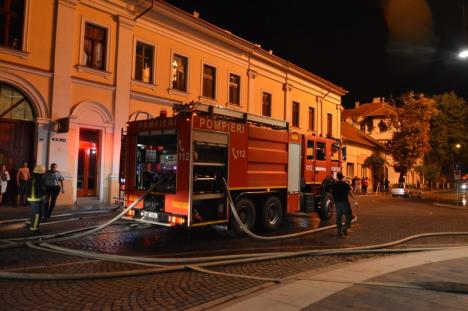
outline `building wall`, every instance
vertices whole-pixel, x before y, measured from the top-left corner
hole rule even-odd
[[[65,178],[65,194],[60,196],[57,204],[69,204],[77,201],[77,157],[80,129],[99,129],[98,197],[99,201],[110,201],[117,193],[117,182],[120,146],[120,133],[129,117],[144,116],[143,112],[156,117],[162,108],[171,115],[173,103],[197,101],[261,115],[262,109],[262,92],[269,92],[272,96],[272,118],[292,121],[292,101],[300,102],[299,132],[308,132],[308,106],[315,109],[315,134],[325,136],[327,112],[333,115],[333,136],[340,139],[341,99],[344,91],[280,59],[256,46],[156,0],[154,9],[135,22],[133,17],[145,9],[133,1],[105,0],[75,0],[35,1],[29,0],[28,25],[26,36],[27,44],[24,53],[0,48],[0,81],[12,83],[31,97],[37,117],[37,150],[34,157],[38,163],[48,165],[55,161]],[[87,22],[106,28],[108,37],[105,70],[95,70],[85,66],[83,62],[84,26]],[[143,42],[154,46],[154,80],[153,84],[134,81],[136,41]],[[188,57],[188,92],[171,90],[171,66],[173,53]],[[203,67],[204,63],[216,68],[216,97],[212,99],[202,97]],[[232,105],[228,103],[230,72],[240,76],[240,105]],[[70,117],[70,129],[68,133],[57,133],[54,124],[55,119]]]

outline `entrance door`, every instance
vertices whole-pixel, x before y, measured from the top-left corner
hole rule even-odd
[[[96,196],[97,192],[98,176],[97,172],[98,154],[98,149],[99,131],[96,130],[80,129],[80,140],[78,154],[77,184],[77,197],[83,197]]]

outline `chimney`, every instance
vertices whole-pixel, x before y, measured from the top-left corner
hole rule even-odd
[[[198,11],[193,11],[193,15],[195,18],[199,18],[200,14]]]
[[[374,97],[372,103],[378,103],[382,100],[381,99],[380,97]]]
[[[359,108],[360,104],[360,102],[359,101],[355,101],[354,109],[355,108]]]
[[[269,54],[273,55],[273,50],[270,49],[268,50]]]

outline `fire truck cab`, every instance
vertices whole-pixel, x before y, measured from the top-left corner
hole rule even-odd
[[[173,117],[162,115],[158,118],[128,122],[125,142],[122,146],[123,170],[122,187],[125,191],[125,202],[131,203],[151,186],[156,187],[125,218],[135,221],[167,226],[181,225],[189,227],[227,223],[239,231],[239,226],[230,214],[223,178],[227,181],[228,188],[241,221],[251,230],[257,225],[265,230],[273,230],[279,227],[285,214],[318,212],[323,220],[329,219],[333,212],[333,200],[323,180],[341,169],[340,146],[337,140],[289,131],[288,122],[194,102],[175,106]]]

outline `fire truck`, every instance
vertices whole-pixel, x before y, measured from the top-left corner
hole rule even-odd
[[[341,170],[341,148],[338,140],[291,131],[286,121],[251,114],[215,106],[192,102],[188,104],[178,104],[174,106],[174,115],[168,118],[164,112],[159,117],[143,120],[129,121],[121,154],[122,174],[121,178],[125,201],[131,204],[152,186],[153,188],[140,203],[124,217],[129,220],[166,226],[182,226],[191,227],[218,224],[227,224],[237,231],[241,228],[229,211],[224,178],[238,214],[245,226],[251,230],[258,227],[271,232],[279,227],[285,214],[292,214],[317,212],[322,220],[327,220],[332,216],[334,208],[333,199],[324,180]]]

